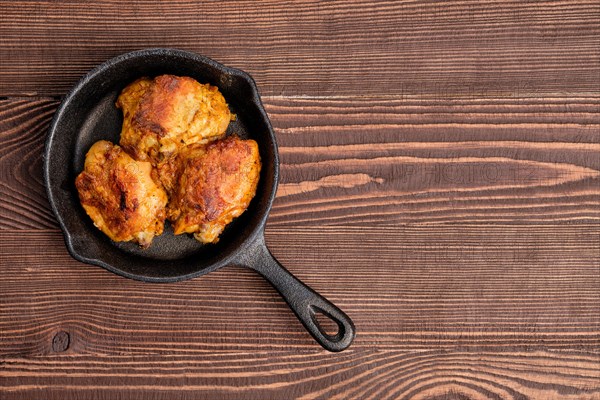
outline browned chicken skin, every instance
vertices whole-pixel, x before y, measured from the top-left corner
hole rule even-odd
[[[148,247],[151,243],[154,236],[162,234],[166,213],[167,195],[162,187],[156,183],[152,176],[155,172],[149,162],[142,162],[134,160],[118,146],[106,141],[99,141],[92,146],[86,155],[84,171],[80,173],[76,180],[76,186],[78,190],[81,203],[87,213],[97,227],[114,241],[133,241],[144,247]]]
[[[124,116],[120,145],[138,161],[151,161],[154,165],[171,156],[180,148],[186,145],[203,142],[223,137],[232,116],[224,98],[217,88],[208,84],[201,84],[192,78],[169,75],[162,75],[153,79],[147,78],[138,79],[126,87],[119,96],[115,106],[123,110]]]
[[[236,136],[230,136],[223,139],[204,144],[193,145],[181,151],[177,156],[159,166],[159,171],[162,181],[170,195],[170,200],[167,211],[168,217],[173,223],[175,234],[193,233],[195,238],[204,243],[215,243],[227,224],[246,210],[256,191],[261,165],[257,143],[253,140],[243,140]]]
[[[124,118],[119,146],[106,141],[99,141],[92,146],[86,156],[84,171],[75,179],[82,206],[98,228],[114,241],[133,241],[147,248],[155,237],[163,232],[165,217],[173,223],[175,234],[191,233],[202,243],[215,243],[227,224],[245,211],[255,194],[261,166],[257,143],[252,140],[242,140],[236,136],[223,138],[232,115],[223,97],[216,87],[199,83],[192,78],[163,75],[153,79],[141,78],[128,85],[119,96],[115,106],[123,110]]]

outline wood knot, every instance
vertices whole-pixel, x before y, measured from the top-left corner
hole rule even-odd
[[[68,333],[64,331],[59,331],[54,337],[52,341],[52,350],[55,352],[63,352],[67,350],[69,346],[70,342],[70,337]]]

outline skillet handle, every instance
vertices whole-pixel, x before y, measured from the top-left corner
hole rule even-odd
[[[265,278],[281,295],[300,321],[317,342],[325,349],[332,352],[339,352],[349,347],[355,336],[355,328],[351,319],[335,305],[303,283],[286,269],[275,259],[266,246],[262,235],[255,245],[254,253],[249,257],[244,257],[243,264],[255,270]],[[328,334],[320,325],[317,319],[317,314],[330,319],[337,324],[338,332],[334,334]]]

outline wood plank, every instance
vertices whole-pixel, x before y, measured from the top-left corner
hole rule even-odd
[[[598,47],[600,8],[595,0],[573,2],[563,1],[522,2],[518,1],[460,2],[367,2],[343,1],[324,3],[313,0],[294,2],[169,2],[162,5],[152,1],[129,1],[127,5],[109,0],[56,2],[55,1],[0,1],[0,96],[21,95],[49,96],[62,95],[85,73],[97,64],[124,52],[147,47],[176,47],[212,57],[228,65],[244,69],[255,77],[263,93],[270,95],[339,95],[390,94],[423,98],[479,98],[501,97],[520,98],[550,96],[566,97],[596,95],[600,89]]]
[[[282,165],[280,188],[269,220],[270,226],[337,225],[378,226],[408,224],[486,223],[537,224],[561,222],[570,223],[599,223],[600,212],[600,99],[534,99],[524,102],[503,99],[487,100],[423,101],[393,98],[286,99],[266,96],[265,102],[279,141]],[[55,229],[57,225],[48,207],[41,174],[43,146],[48,125],[57,104],[53,99],[23,100],[0,100],[0,191],[3,200],[0,204],[0,229]]]
[[[274,255],[293,273],[344,309],[354,320],[358,330],[356,348],[409,351],[466,349],[527,351],[576,349],[588,351],[600,351],[600,225],[491,226],[466,224],[461,226],[344,228],[319,226],[298,228],[268,227],[266,240]],[[191,354],[212,351],[321,351],[272,288],[255,273],[233,266],[191,281],[169,284],[149,284],[121,278],[98,267],[82,264],[69,257],[59,231],[0,231],[0,261],[3,277],[0,281],[0,354],[31,358],[54,353],[54,336],[62,330],[70,335],[70,350],[77,354]]]
[[[493,398],[530,399],[594,399],[600,396],[598,353],[579,351],[558,352],[546,351],[531,352],[491,351],[474,352],[463,350],[447,352],[428,351],[407,353],[399,351],[353,348],[341,354],[328,354],[324,352],[299,353],[290,351],[233,353],[209,352],[191,355],[161,355],[151,354],[136,356],[91,354],[77,355],[61,353],[32,359],[13,356],[6,358],[0,370],[0,380],[3,384],[3,399],[39,398],[68,400],[93,398],[178,399],[219,398],[224,399],[347,399],[351,398],[370,399],[392,398],[413,399],[488,399]]]

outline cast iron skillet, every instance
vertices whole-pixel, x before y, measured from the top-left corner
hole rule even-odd
[[[124,54],[106,62],[88,73],[63,100],[52,121],[47,138],[44,161],[44,173],[49,202],[63,231],[67,248],[72,256],[79,261],[100,266],[125,277],[150,282],[172,282],[198,277],[227,265],[245,266],[258,272],[274,286],[316,341],[329,351],[342,351],[350,345],[355,335],[355,328],[350,318],[336,306],[300,281],[279,264],[266,247],[264,237],[264,226],[276,192],[279,172],[278,150],[271,124],[263,107],[254,81],[246,72],[226,67],[208,58],[191,53],[172,49],[148,49]],[[174,236],[168,222],[164,234],[156,238],[149,249],[143,250],[131,243],[114,243],[95,227],[80,205],[74,182],[76,176],[83,168],[85,154],[94,142],[105,139],[118,144],[123,115],[114,105],[119,92],[129,83],[142,76],[168,74],[192,77],[201,82],[217,85],[238,118],[230,124],[228,132],[256,140],[259,146],[262,163],[262,170],[256,195],[246,212],[227,227],[216,245],[203,245],[186,235]],[[319,313],[336,322],[339,330],[336,334],[328,334],[315,318]]]

